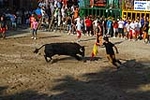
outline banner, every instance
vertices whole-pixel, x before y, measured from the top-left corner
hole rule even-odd
[[[102,7],[106,6],[107,3],[106,0],[94,0],[94,6],[104,6]]]

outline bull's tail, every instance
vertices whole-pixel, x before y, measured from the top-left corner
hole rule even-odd
[[[33,52],[34,53],[38,53],[41,48],[45,46],[46,45],[42,45],[40,48],[36,48]]]

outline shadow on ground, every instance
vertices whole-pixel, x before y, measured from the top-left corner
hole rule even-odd
[[[13,95],[1,96],[1,93],[0,96],[0,100],[48,100],[48,98],[51,98],[46,94],[40,94],[36,91],[29,90],[19,93],[17,93]],[[4,87],[0,87],[0,88],[6,88]],[[1,89],[0,90],[3,91]]]
[[[29,27],[25,26],[26,25],[21,25],[23,26],[19,26],[17,29],[13,30],[13,29],[7,31],[6,33],[6,37],[15,36],[15,35],[19,35],[23,34],[28,33],[30,32]]]
[[[43,36],[39,38],[41,39],[45,39],[52,38],[61,37],[61,35],[56,35],[52,36]]]
[[[63,61],[63,64],[65,60],[66,61],[72,62],[73,60],[82,62],[93,61],[98,61],[98,60],[103,58],[99,57],[93,57],[93,58],[86,56],[88,57],[84,57],[82,58],[81,56],[81,60],[77,60],[76,58],[69,56],[65,56],[57,58],[55,57],[52,62],[53,63],[55,63]]]
[[[145,64],[144,66],[141,62],[137,62],[137,61],[133,59],[134,60],[129,60],[122,64],[124,65],[118,70],[115,70],[108,66],[107,68],[101,71],[83,74],[76,78],[72,76],[66,76],[60,79],[54,81],[58,84],[57,85],[51,89],[49,89],[49,91],[58,92],[57,94],[53,95],[42,94],[38,94],[38,91],[31,91],[33,90],[26,91],[12,95],[6,96],[8,95],[3,95],[3,91],[5,91],[7,87],[0,87],[0,99],[3,100],[150,100],[150,85],[149,87],[150,81],[150,69],[149,64]],[[143,62],[146,63],[150,63],[148,62]]]

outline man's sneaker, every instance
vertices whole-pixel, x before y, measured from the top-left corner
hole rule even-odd
[[[34,39],[34,37],[31,37],[31,39]]]

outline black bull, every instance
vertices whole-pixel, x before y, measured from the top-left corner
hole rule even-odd
[[[82,56],[83,58],[85,54],[85,50],[84,46],[82,46],[77,43],[70,42],[67,42],[63,43],[55,43],[45,44],[40,47],[41,48],[36,49],[35,49],[34,53],[38,53],[40,49],[45,46],[45,51],[44,49],[45,54],[44,56],[46,61],[48,62],[52,60],[52,56],[57,55],[55,54],[60,55],[68,55],[73,57],[77,59],[77,60],[81,60],[82,58]],[[50,58],[50,60],[47,59]]]

